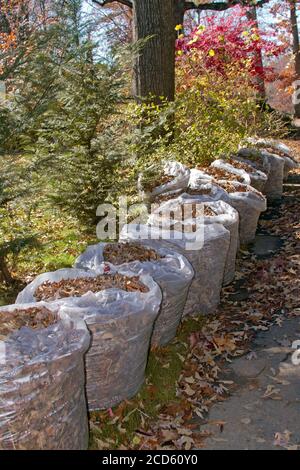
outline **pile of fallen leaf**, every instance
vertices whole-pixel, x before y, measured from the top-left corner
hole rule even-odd
[[[116,273],[118,274],[106,274],[93,277],[85,277],[74,279],[66,279],[56,282],[47,281],[41,284],[35,291],[34,296],[37,301],[54,301],[58,299],[69,297],[79,297],[89,292],[97,292],[111,288],[120,289],[129,292],[140,292],[145,293],[149,291],[148,287],[146,286],[140,281],[138,276],[129,277]]]
[[[251,148],[251,152],[252,153],[248,152],[246,159],[257,163],[261,163],[262,161],[262,156],[261,151],[254,148],[252,150]],[[241,157],[244,158],[243,154]],[[275,151],[273,150],[274,151],[270,153],[272,153]],[[249,152],[250,149],[248,149]],[[279,153],[278,151],[277,153]]]
[[[156,204],[160,204],[176,198],[184,194],[187,194],[191,196],[212,196],[212,189],[211,187],[202,187],[204,188],[195,189],[187,188],[181,191],[176,192],[176,193],[172,192],[164,194],[165,195],[160,195],[154,199],[154,203]],[[208,183],[202,183],[205,185],[211,182],[206,182]],[[183,203],[182,208],[184,205]]]
[[[222,180],[222,179],[230,181],[237,181],[243,183],[244,179],[238,175],[235,175],[225,170],[220,168],[210,167],[197,167],[197,169],[202,171],[211,176],[216,180]]]
[[[264,195],[260,192],[251,186],[244,184],[237,184],[235,185],[230,182],[224,181],[219,182],[218,180],[217,184],[227,192],[229,193],[238,192],[250,192],[254,193],[264,199]]]
[[[159,177],[158,177],[155,179],[144,183],[144,189],[147,191],[152,192],[155,188],[167,183],[171,182],[174,178],[174,176],[164,175]]]
[[[255,173],[255,169],[249,165],[245,163],[238,161],[234,159],[229,159],[225,161],[227,162],[231,165],[237,169],[245,170],[248,173]]]
[[[125,263],[129,263],[135,261],[145,262],[150,261],[158,261],[162,257],[153,249],[147,248],[137,243],[131,242],[126,243],[115,243],[107,244],[104,249],[103,254],[104,260],[111,263],[115,265],[119,265]]]
[[[265,259],[259,259],[249,251],[241,251],[236,272],[236,280],[248,294],[245,300],[237,301],[230,300],[236,289],[235,284],[223,289],[222,302],[214,318],[210,317],[205,319],[205,324],[191,333],[181,345],[186,353],[178,355],[178,360],[182,362],[182,370],[176,386],[177,400],[162,407],[157,406],[157,415],[154,419],[147,416],[147,405],[138,396],[132,404],[133,410],[129,413],[123,413],[126,405],[122,404],[107,414],[92,415],[92,430],[98,430],[101,436],[97,441],[97,448],[144,449],[186,450],[204,447],[207,432],[201,432],[201,425],[206,422],[208,409],[215,403],[224,400],[236,386],[234,382],[223,380],[222,372],[227,363],[242,355],[251,355],[251,341],[258,332],[268,330],[272,324],[281,325],[284,319],[300,313],[300,220],[299,213],[300,191],[286,193],[279,208],[270,208],[260,222],[260,228],[269,234],[280,236],[284,243],[281,249],[272,257]],[[140,417],[133,435],[125,428],[130,413],[137,413]],[[111,431],[110,436],[101,434],[101,427],[105,421]],[[165,350],[157,353],[163,367],[168,368],[168,363],[164,363]],[[153,384],[149,380],[145,382],[150,394]],[[168,347],[175,348],[177,339]],[[115,435],[120,432],[121,439],[116,440]],[[218,424],[222,431],[222,421]]]
[[[247,192],[248,190],[247,186],[245,185],[235,185],[228,181],[221,181],[223,182],[218,182],[218,185],[227,192],[229,193],[238,192]]]
[[[51,325],[57,322],[57,316],[52,312],[48,309],[44,307],[31,307],[33,308],[21,309],[17,309],[13,312],[1,311],[0,316],[0,340],[3,341],[12,333],[24,327],[35,329],[41,329],[46,328]]]
[[[264,172],[266,171],[263,160],[261,155],[256,153],[257,154],[253,153],[246,156],[247,157],[241,156],[238,157],[240,158],[244,158],[249,161],[252,162],[253,162],[254,167],[258,170]]]
[[[185,189],[181,191],[172,192],[161,194],[154,198],[153,203],[156,204],[160,204],[164,202],[166,202],[179,196],[185,193]]]

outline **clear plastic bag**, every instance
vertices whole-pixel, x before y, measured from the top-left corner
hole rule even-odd
[[[272,148],[286,154],[286,155],[291,157],[292,153],[289,147],[281,142],[274,139],[265,138],[255,138],[251,137],[244,140],[244,142],[251,144],[260,148]]]
[[[226,259],[223,284],[227,285],[234,279],[235,273],[235,267],[237,251],[239,246],[239,214],[232,206],[223,201],[219,200],[212,201],[210,197],[206,195],[194,196],[187,194],[183,194],[177,198],[166,202],[155,210],[149,218],[150,225],[159,225],[165,228],[170,228],[170,224],[179,225],[182,220],[181,211],[176,211],[176,207],[186,204],[191,204],[195,202],[210,208],[214,212],[210,215],[201,214],[201,222],[205,224],[222,224],[230,233],[230,244]],[[215,190],[215,194],[222,198],[223,193],[223,189],[214,185]],[[185,227],[189,225],[193,227],[193,220],[186,220],[184,223]],[[172,219],[168,218],[170,213],[172,213]],[[180,220],[177,220],[177,215],[180,215]],[[166,213],[166,220],[163,218]]]
[[[233,191],[227,192],[229,199],[226,200],[230,205],[236,209],[239,214],[239,233],[240,243],[243,245],[253,242],[255,237],[259,218],[261,213],[267,209],[267,202],[265,197],[250,186],[239,183],[231,182],[231,186],[242,186],[244,191]],[[226,183],[226,181],[220,181],[219,184]]]
[[[259,148],[266,149],[273,149],[273,153],[284,158],[284,180],[288,179],[289,172],[296,168],[300,165],[295,161],[292,155],[292,150],[286,145],[279,141],[272,139],[267,139],[259,138],[261,139],[252,138],[248,138],[245,142],[255,146]]]
[[[41,302],[33,304],[17,304],[0,308],[0,322],[4,312],[11,314],[12,320],[16,311],[40,307],[52,311],[57,317],[57,322],[43,329],[35,329],[23,327],[10,334],[5,340],[0,342],[1,357],[0,380],[0,449],[5,450],[11,449],[24,450],[86,450],[88,446],[88,426],[87,409],[84,386],[85,382],[84,365],[84,354],[90,345],[90,336],[84,322],[76,319],[71,320],[59,308],[47,303]]]
[[[217,181],[215,177],[205,172],[205,170],[191,169],[189,184],[189,188],[194,189],[196,189],[200,187],[204,184],[208,182],[212,183]],[[241,179],[244,184],[248,184],[249,180],[248,176],[243,175],[239,175]],[[213,199],[215,200],[219,199],[218,197],[217,199]]]
[[[151,341],[152,345],[161,346],[165,345],[175,337],[177,329],[181,320],[189,288],[193,278],[194,272],[192,267],[185,257],[175,251],[162,246],[158,241],[155,246],[144,243],[142,245],[147,248],[155,249],[160,258],[154,261],[134,261],[122,264],[117,266],[118,268],[138,274],[147,274],[153,277],[160,287],[162,291],[162,302],[160,312],[155,322]],[[99,244],[91,246],[78,258],[75,264],[75,268],[88,269],[98,269],[101,264],[105,261],[103,253],[106,243],[99,243]],[[111,264],[106,262],[109,266]]]
[[[85,321],[92,337],[91,345],[85,357],[86,377],[86,391],[89,410],[93,410],[109,408],[135,395],[143,384],[150,341],[154,323],[159,311],[162,299],[161,290],[149,275],[142,275],[139,280],[148,288],[148,292],[129,292],[118,289],[108,289],[95,293],[89,292],[79,297],[71,297],[59,299],[52,304],[63,306],[66,313],[72,318],[78,318]],[[105,272],[105,266],[101,266],[95,271],[88,271],[76,269],[64,269],[38,276],[19,296],[25,302],[30,302],[37,287],[45,281],[56,282],[62,279],[77,279],[85,277],[95,277]],[[134,273],[120,269],[110,269],[111,274],[118,273],[126,276],[133,277]]]
[[[239,245],[239,213],[232,206],[224,201],[219,200],[219,201],[208,202],[203,199],[203,196],[195,196],[191,199],[196,199],[201,202],[205,202],[206,205],[211,208],[216,215],[208,216],[204,216],[204,223],[222,224],[230,233],[230,243],[225,266],[223,285],[227,285],[231,283],[235,276],[236,258]]]
[[[189,183],[189,189],[193,192],[197,191],[197,196],[201,196],[205,201],[215,201],[222,200],[226,199],[227,194],[225,190],[224,190],[219,186],[211,181],[202,179],[202,176],[197,172],[200,170],[193,171],[192,171]]]
[[[268,179],[264,187],[264,191],[263,191],[269,201],[280,199],[282,197],[283,191],[284,170],[285,166],[285,159],[275,154],[270,153],[266,151],[263,151],[263,155],[268,161],[270,165],[270,171],[268,175]]]
[[[175,161],[167,161],[164,165],[164,172],[165,176],[173,177],[174,178],[170,181],[154,188],[151,192],[145,190],[141,182],[141,176],[139,177],[138,186],[140,197],[144,200],[151,202],[153,202],[156,197],[170,193],[175,195],[182,191],[186,189],[188,185],[190,174],[190,170],[179,162]]]
[[[214,161],[210,166],[217,168],[221,168],[232,173],[244,178],[245,182],[259,191],[263,191],[266,182],[268,177],[265,173],[252,167],[253,171],[249,173],[243,169],[236,168],[233,164],[230,163],[225,160],[220,159]]]
[[[246,159],[254,155],[259,158],[260,158],[263,163],[267,173],[268,179],[264,185],[263,192],[266,196],[268,200],[276,200],[282,197],[283,190],[284,168],[285,164],[283,158],[277,155],[262,149],[258,150],[254,148],[243,148],[239,150],[239,155],[245,158],[246,163],[251,164],[251,160]]]
[[[244,163],[263,174],[267,176],[266,182],[269,177],[269,175],[271,168],[270,162],[267,157],[261,150],[258,154],[257,150],[253,155],[253,151],[250,149],[240,149],[237,155],[233,157],[233,160],[238,161],[236,162]],[[259,157],[254,159],[253,156]],[[250,174],[250,178],[251,176],[253,174]]]
[[[230,233],[220,224],[202,224],[196,232],[191,232],[185,233],[161,229],[157,227],[149,225],[142,225],[130,224],[123,227],[120,237],[123,240],[147,241],[149,244],[153,239],[156,244],[158,239],[165,246],[171,246],[177,251],[185,256],[191,264],[194,270],[194,278],[190,287],[183,315],[211,314],[215,311],[220,301],[220,296],[224,274],[226,260],[230,242]]]

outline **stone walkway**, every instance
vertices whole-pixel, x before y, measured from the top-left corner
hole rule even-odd
[[[201,431],[206,431],[210,433],[210,437],[205,440],[204,445],[205,449],[216,450],[268,450],[285,449],[300,450],[300,352],[298,365],[291,359],[297,357],[292,347],[293,343],[298,340],[300,346],[300,307],[296,312],[296,317],[283,320],[282,324],[274,326],[269,330],[258,334],[251,347],[251,351],[248,355],[235,360],[224,370],[224,380],[234,384],[234,388],[230,397],[212,407],[205,424],[201,425]],[[262,229],[258,234],[252,249],[258,260],[271,257],[282,247],[282,240],[278,237],[271,236]],[[241,302],[249,297],[249,293],[243,289],[243,283],[240,279],[237,291],[233,296],[232,300]],[[284,191],[297,190],[300,182],[298,177],[297,181],[290,180]],[[265,215],[265,219],[271,218],[276,219],[277,206]]]
[[[300,365],[293,365],[290,348],[295,340],[300,340],[300,317],[285,321],[281,327],[275,326],[268,331],[258,335],[248,356],[236,360],[225,371],[224,380],[233,381],[239,386],[230,398],[212,408],[206,425],[202,426],[200,430],[212,432],[211,437],[205,441],[205,449],[252,450],[291,448],[300,448]]]

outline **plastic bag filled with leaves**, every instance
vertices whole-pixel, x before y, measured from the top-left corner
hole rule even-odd
[[[0,377],[0,450],[85,450],[88,446],[88,424],[85,391],[84,355],[90,344],[90,336],[83,321],[75,318],[71,319],[60,309],[44,302],[30,304],[17,304],[0,308],[0,356],[1,360]]]
[[[86,251],[78,258],[75,264],[75,268],[88,269],[96,269],[104,262],[125,270],[128,270],[137,274],[149,274],[158,284],[162,291],[163,298],[160,311],[155,323],[151,341],[153,345],[161,346],[165,345],[175,337],[177,329],[181,320],[188,292],[194,273],[190,264],[184,256],[172,250],[161,246],[158,241],[155,247],[146,244],[138,244],[134,242],[127,243],[101,243],[88,247]]]
[[[288,146],[281,142],[274,139],[264,139],[248,138],[245,142],[258,148],[266,150],[270,153],[275,154],[284,158],[284,180],[288,179],[289,172],[294,169],[299,167],[299,165],[292,155],[292,150]]]
[[[259,191],[263,191],[265,185],[267,181],[268,177],[266,173],[262,171],[257,169],[250,165],[235,158],[231,158],[226,160],[219,159],[212,162],[211,166],[214,168],[220,168],[244,178],[246,183],[246,184],[250,185]]]
[[[278,155],[269,152],[265,150],[258,150],[254,148],[243,148],[239,150],[238,155],[244,158],[247,163],[254,162],[254,166],[257,161],[267,163],[269,168],[268,173],[268,178],[263,189],[263,192],[266,196],[268,200],[276,200],[282,197],[283,190],[284,168],[285,164],[284,159]]]
[[[29,302],[33,299],[45,299],[63,307],[70,317],[84,320],[91,334],[92,339],[90,347],[85,357],[86,379],[86,391],[89,410],[93,410],[109,408],[135,395],[143,384],[150,341],[154,323],[159,312],[162,298],[161,290],[149,275],[137,276],[129,271],[111,269],[105,264],[96,271],[88,271],[77,269],[62,269],[55,272],[40,275],[20,293],[18,298],[25,302]]]
[[[241,245],[244,245],[253,242],[255,237],[259,218],[261,213],[267,209],[267,201],[264,195],[255,190],[252,186],[234,182],[222,181],[217,182],[227,193],[226,203],[227,202],[239,212],[239,236]]]
[[[203,222],[206,224],[222,224],[230,233],[230,243],[226,259],[223,284],[226,285],[233,281],[235,274],[236,257],[239,246],[239,214],[231,205],[222,200],[214,201],[206,201],[204,196],[198,196],[184,195],[181,197],[187,201],[196,201],[204,205],[203,212]]]
[[[175,195],[179,192],[187,188],[190,175],[190,170],[179,162],[173,161],[168,161],[158,164],[154,164],[148,168],[139,176],[138,183],[138,188],[142,199],[146,201],[153,202],[156,197],[168,193],[172,193]]]
[[[205,195],[197,195],[183,194],[177,198],[166,202],[162,204],[153,212],[149,218],[150,225],[156,225],[160,224],[163,228],[169,228],[175,224],[180,226],[183,214],[181,210],[176,210],[177,206],[182,208],[186,205],[190,205],[199,204],[201,210],[199,212],[200,218],[200,222],[206,224],[222,224],[230,233],[230,244],[226,259],[223,284],[227,285],[234,279],[235,273],[235,267],[237,251],[239,246],[239,214],[232,206],[223,201],[212,201]],[[193,227],[193,221],[185,218],[183,227],[187,232],[188,226]],[[195,215],[192,207],[191,216]],[[220,187],[219,192],[223,191]]]
[[[218,195],[218,199],[226,202],[236,209],[239,214],[239,238],[242,245],[252,242],[254,240],[257,228],[258,221],[260,214],[266,210],[267,206],[267,200],[262,194],[249,185],[243,184],[236,181],[220,180],[214,182],[208,183],[215,188],[214,191]],[[200,194],[204,201],[202,188],[207,186],[207,182],[198,179],[193,181],[193,188],[189,188],[189,195],[196,195]],[[209,201],[213,200],[209,197],[205,196],[205,200]]]
[[[120,236],[122,240],[137,240],[157,243],[157,241],[166,246],[171,246],[177,251],[185,256],[191,264],[194,270],[194,277],[190,287],[183,315],[188,315],[209,314],[214,312],[220,301],[220,296],[224,275],[225,265],[230,242],[230,232],[220,224],[201,224],[196,231],[183,232],[170,229],[162,229],[156,226],[150,225],[129,224],[123,228]]]
[[[191,169],[189,184],[189,189],[197,189],[202,185],[208,182],[212,184],[217,182],[219,180],[237,181],[246,184],[250,181],[247,176],[234,174],[222,169],[209,166],[201,169],[197,168]],[[215,191],[218,196],[221,189],[219,187],[218,190]]]

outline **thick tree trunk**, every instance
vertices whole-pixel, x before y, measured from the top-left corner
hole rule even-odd
[[[294,104],[294,118],[298,120],[300,117],[300,61],[299,32],[297,18],[297,5],[295,0],[292,0],[290,4],[291,5],[290,10],[290,15],[292,32],[293,42],[293,50],[295,62],[295,72],[296,78],[295,91],[296,101]]]
[[[266,92],[264,79],[261,77],[257,77],[257,84],[259,91],[261,99],[265,101],[266,99]],[[250,20],[255,22],[255,26],[258,30],[259,32],[259,27],[257,13],[257,9],[255,6],[248,10],[247,15],[247,16]],[[257,53],[257,57],[256,61],[259,68],[264,69],[263,59],[261,50],[260,49]]]
[[[185,0],[173,0],[174,4],[174,24],[175,26],[181,24],[182,26],[184,22],[185,6]]]
[[[137,99],[152,96],[154,100],[159,103],[162,96],[170,101],[174,100],[175,90],[175,48],[174,25],[174,0],[134,0],[133,5],[134,22],[133,20],[134,40],[142,40],[150,37],[139,53],[134,65],[134,94]]]

